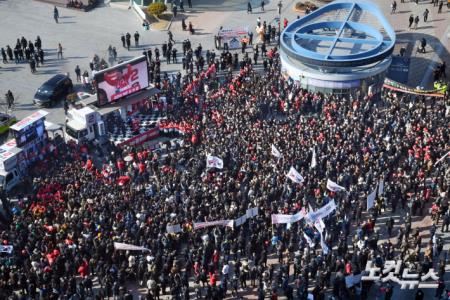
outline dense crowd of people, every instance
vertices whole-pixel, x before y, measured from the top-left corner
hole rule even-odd
[[[442,230],[450,223],[448,204],[450,175],[447,160],[436,162],[449,150],[448,99],[401,96],[385,91],[381,97],[345,97],[309,92],[280,74],[279,58],[275,48],[270,50],[267,68],[262,74],[254,71],[250,61],[242,61],[238,75],[217,80],[213,71],[201,76],[194,72],[174,80],[165,75],[159,84],[169,105],[166,122],[185,124],[189,129],[185,133],[183,146],[173,152],[163,153],[145,148],[109,149],[100,166],[96,164],[85,146],[62,145],[31,173],[33,191],[26,202],[21,196],[16,207],[6,210],[0,233],[1,244],[14,246],[12,252],[0,254],[0,299],[102,299],[113,296],[117,299],[132,299],[132,284],[146,288],[145,299],[158,299],[167,293],[174,299],[209,299],[238,298],[249,292],[257,294],[259,299],[283,295],[289,299],[307,299],[309,293],[319,300],[331,294],[337,299],[366,299],[374,283],[365,281],[351,287],[346,286],[345,277],[363,272],[369,260],[380,266],[387,260],[401,259],[418,273],[425,274],[432,267],[443,279],[447,255],[442,254],[442,239],[437,224],[430,229],[431,241],[424,246],[419,228],[412,227],[412,217],[426,214],[426,208],[433,204],[436,224],[442,221]],[[271,225],[271,213],[293,214],[302,210],[315,210],[334,199],[338,209],[325,220],[324,242],[331,251],[324,253],[316,227],[302,221],[289,225]],[[258,207],[258,215],[237,228],[215,227],[193,230],[193,222],[236,219],[252,207]],[[374,207],[366,214],[366,197],[380,181],[384,182],[384,193],[378,196]],[[224,169],[206,169],[206,154],[223,158]],[[114,249],[114,241],[145,247],[149,251],[120,251]],[[304,176],[304,184],[290,182],[285,175],[292,165]],[[346,188],[346,192],[332,192],[326,189],[327,178]],[[375,225],[379,216],[389,216],[386,229],[376,230]],[[182,233],[166,233],[166,225],[182,224]],[[387,300],[395,293],[393,284],[383,288]],[[271,155],[271,144],[282,153],[281,159]],[[312,152],[317,156],[317,166],[311,168]],[[445,286],[440,280],[437,293],[445,291]],[[387,234],[398,238],[380,241]],[[398,231],[394,222],[405,224]],[[401,219],[394,219],[400,210]]]

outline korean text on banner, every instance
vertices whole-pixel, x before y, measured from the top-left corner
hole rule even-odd
[[[212,226],[222,226],[233,227],[234,221],[235,220],[217,220],[219,221],[202,222],[194,223],[194,230],[200,229]]]
[[[294,223],[299,221],[304,218],[306,214],[304,210],[302,210],[297,213],[293,215],[279,214],[272,214],[271,219],[272,217],[272,224],[283,224]]]
[[[130,244],[114,242],[114,248],[117,250],[121,250],[138,251],[150,251],[150,250],[144,247],[140,246],[138,246]]]
[[[334,200],[332,200],[324,206],[317,210],[318,211],[308,213],[309,220],[314,223],[316,220],[325,218],[326,217],[330,214],[336,209],[336,205]]]

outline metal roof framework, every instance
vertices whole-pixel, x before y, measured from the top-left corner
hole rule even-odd
[[[298,60],[306,64],[321,67],[352,67],[366,65],[381,61],[392,54],[395,44],[396,35],[389,23],[376,5],[369,2],[347,2],[335,1],[293,22],[285,28],[281,36],[281,49],[287,56]],[[373,24],[353,20],[355,15],[368,14],[375,18],[382,27],[377,29]],[[343,43],[359,48],[357,52],[344,53],[338,45],[343,45]],[[344,12],[343,17],[332,20],[321,20],[325,14],[338,13]],[[323,52],[311,50],[307,46],[316,43],[322,43],[321,48],[325,48]],[[355,36],[349,33],[361,33]]]

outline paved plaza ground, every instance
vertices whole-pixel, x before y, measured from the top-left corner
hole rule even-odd
[[[17,39],[23,36],[32,41],[40,35],[45,53],[45,65],[38,68],[37,74],[31,74],[28,64],[0,64],[0,100],[4,102],[4,95],[8,89],[12,90],[16,98],[14,114],[20,119],[38,109],[32,103],[34,92],[42,83],[55,74],[68,73],[75,79],[74,69],[78,64],[82,71],[89,70],[89,62],[95,54],[106,59],[108,45],[117,47],[119,59],[126,60],[141,54],[143,49],[160,47],[167,38],[167,31],[144,31],[135,13],[131,10],[103,5],[87,13],[59,7],[60,21],[57,25],[53,19],[53,9],[51,5],[35,1],[23,0],[0,0],[0,25],[1,31],[0,48],[9,45],[13,48]],[[411,56],[410,74],[408,80],[408,85],[430,87],[433,67],[444,59],[450,63],[450,11],[445,7],[440,15],[429,1],[397,3],[397,14],[390,14],[390,0],[376,0],[378,4],[396,30],[398,43],[395,56],[402,45],[407,49],[406,55]],[[267,1],[265,13],[256,5],[259,1],[254,1],[254,14],[246,13],[247,0],[192,0],[193,8],[181,13],[172,23],[170,28],[176,41],[175,47],[181,52],[181,42],[189,37],[194,48],[201,42],[203,49],[213,49],[214,43],[213,37],[221,26],[247,26],[253,30],[258,17],[269,22],[278,16],[277,5],[278,1]],[[140,47],[128,51],[121,46],[120,35],[129,31],[132,35],[137,30],[141,36]],[[292,9],[295,1],[291,0],[283,0],[282,18],[293,20],[297,15]],[[46,109],[51,112],[49,120],[61,124],[65,121],[61,102],[56,108]],[[191,35],[181,30],[181,20],[184,16],[193,24],[197,34]],[[432,223],[430,217],[414,217],[414,227],[429,228]],[[408,30],[408,19],[411,14],[420,16],[421,20],[417,30]],[[397,287],[394,294],[395,299],[410,299],[414,292],[402,291]],[[178,72],[181,68],[181,64],[166,64],[163,59],[162,70],[168,72]],[[423,54],[416,51],[419,42],[424,36],[428,42],[427,52]],[[396,231],[404,222],[403,212],[393,215],[396,219]],[[56,58],[56,49],[60,42],[64,49],[64,59],[60,60]],[[426,7],[430,10],[428,22],[424,24],[422,15]],[[380,231],[386,236],[383,227],[387,217],[378,219]],[[425,299],[433,299],[434,290],[427,290]],[[444,250],[450,249],[449,236],[445,233],[446,244]],[[427,243],[427,232],[423,231],[424,237],[423,244]],[[370,299],[383,299],[373,293]],[[130,287],[138,296],[139,289],[135,287]],[[246,294],[245,299],[255,299],[250,296]],[[319,6],[324,4],[315,1]]]

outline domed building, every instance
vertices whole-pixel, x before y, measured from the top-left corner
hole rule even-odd
[[[394,49],[396,36],[394,31],[379,8],[375,4],[368,2],[335,1],[301,18],[294,21],[285,28],[280,37],[280,53],[283,73],[287,76],[296,81],[303,87],[313,91],[349,95],[359,92],[371,94],[376,94],[380,92],[388,69],[392,60],[391,55]]]

